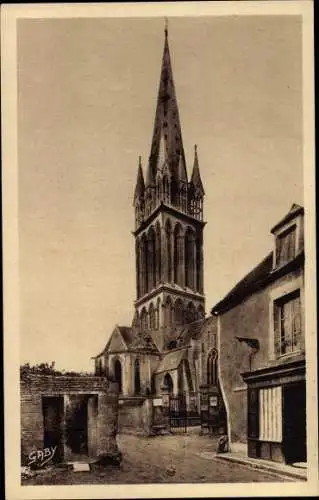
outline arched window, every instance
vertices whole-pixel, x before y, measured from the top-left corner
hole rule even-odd
[[[174,305],[175,313],[175,324],[178,325],[182,325],[184,322],[184,316],[183,303],[181,299],[177,299],[175,302],[175,307]]]
[[[168,296],[165,303],[165,326],[171,326],[172,324],[172,319],[173,321],[172,314],[173,314],[172,303],[171,298]]]
[[[136,239],[135,247],[136,265],[136,288],[137,298],[139,298],[141,294],[140,279],[141,279],[140,274],[140,246],[139,241],[140,240]]]
[[[134,382],[135,394],[140,394],[141,390],[140,368],[140,363],[138,359],[136,359],[134,363]]]
[[[141,280],[141,295],[143,295],[147,293],[148,287],[148,252],[146,235],[144,233],[141,240],[140,252],[141,260],[140,266]]]
[[[147,329],[148,327],[148,317],[147,312],[145,308],[143,308],[141,312],[140,321],[142,330],[143,329]]]
[[[155,329],[157,329],[158,331],[160,324],[160,318],[161,302],[159,298],[158,297],[155,313]]]
[[[207,384],[210,385],[217,385],[218,377],[218,353],[216,349],[212,349],[209,354],[208,356],[207,363]]]
[[[147,261],[148,265],[147,269],[148,273],[148,291],[153,289],[154,287],[155,289],[155,266],[156,268],[155,261],[155,233],[153,227],[151,227],[148,233],[148,243],[147,247],[148,249]]]
[[[168,373],[166,373],[164,377],[164,386],[167,388],[169,393],[172,393],[173,391],[174,386],[173,385],[173,381],[171,375]]]
[[[177,285],[183,286],[182,279],[182,269],[184,264],[183,261],[183,244],[184,246],[183,239],[182,230],[180,224],[176,224],[174,232],[174,281]]]
[[[156,225],[156,234],[155,249],[156,273],[155,271],[156,277],[156,286],[158,286],[161,281],[161,272],[162,274],[161,265],[161,228],[158,222]]]
[[[194,290],[195,286],[195,235],[189,228],[186,232],[185,239],[185,285]]]
[[[155,310],[152,302],[149,307],[149,327],[150,329],[154,329],[156,328],[155,321]]]
[[[166,247],[167,261],[167,278],[168,282],[172,282],[172,231],[170,221],[168,220],[165,227],[166,238],[166,242],[167,248]]]
[[[120,360],[116,359],[114,363],[114,374],[115,380],[118,384],[119,388],[119,392],[122,393],[122,369]]]
[[[190,323],[196,320],[196,310],[194,304],[191,302],[189,302],[185,312],[185,323]]]

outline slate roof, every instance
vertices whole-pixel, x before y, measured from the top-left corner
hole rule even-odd
[[[160,373],[170,371],[178,368],[179,365],[184,358],[188,350],[184,349],[179,349],[177,350],[173,350],[167,353],[163,359],[161,361],[158,367],[155,372],[156,374]]]

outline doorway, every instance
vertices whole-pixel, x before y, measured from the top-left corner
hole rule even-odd
[[[66,415],[66,444],[70,449],[71,455],[88,455],[88,396],[70,396],[70,405]]]
[[[307,458],[306,443],[306,391],[305,382],[298,382],[283,386],[283,448],[285,459],[287,464],[297,462],[306,462]]]
[[[64,405],[62,396],[54,397],[49,396],[42,398],[42,406],[44,429],[44,448],[57,448],[53,457],[53,461],[56,462],[62,461],[64,457],[63,436],[63,432],[62,428]]]

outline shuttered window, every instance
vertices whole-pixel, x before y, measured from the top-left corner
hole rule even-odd
[[[282,387],[280,386],[260,390],[259,399],[259,440],[263,441],[278,442],[282,442]]]
[[[276,265],[280,266],[292,260],[295,256],[296,234],[296,225],[294,225],[283,233],[277,237],[276,246]]]

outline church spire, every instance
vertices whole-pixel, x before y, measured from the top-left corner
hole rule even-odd
[[[147,180],[146,184],[153,183],[156,178],[157,170],[162,168],[162,154],[160,154],[160,144],[164,141],[166,148],[166,159],[168,163],[171,175],[178,181],[178,165],[180,156],[184,157],[181,129],[172,68],[168,39],[168,35],[167,20],[165,26],[165,36],[159,87],[153,133],[150,157],[147,174]]]
[[[194,190],[196,192],[201,196],[205,194],[200,174],[199,166],[197,149],[197,145],[195,145],[194,148],[194,162],[193,169],[190,182],[191,186]]]
[[[141,161],[141,156],[139,156],[139,162],[138,167],[137,178],[134,195],[134,203],[142,197],[144,196],[145,187]]]

